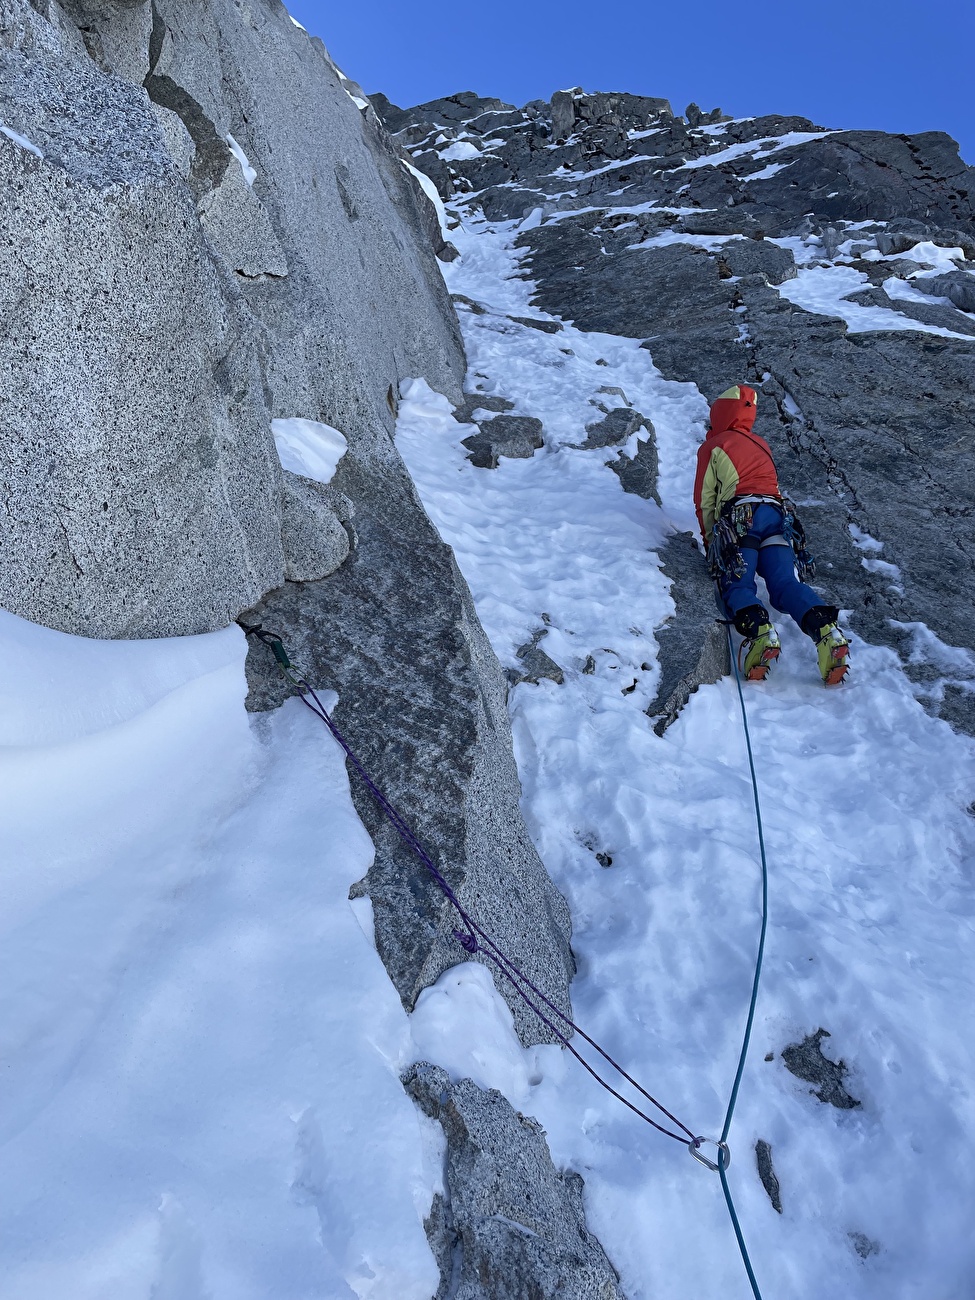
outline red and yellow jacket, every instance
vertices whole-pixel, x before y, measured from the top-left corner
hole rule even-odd
[[[705,441],[699,449],[694,494],[697,516],[705,544],[709,543],[711,531],[724,506],[736,497],[755,495],[776,497],[780,495],[775,465],[768,444],[752,430],[756,414],[757,393],[748,385],[736,385],[722,394],[711,406],[711,425]]]

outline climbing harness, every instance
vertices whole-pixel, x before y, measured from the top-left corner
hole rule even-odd
[[[708,545],[706,558],[709,574],[716,581],[726,580],[735,581],[744,574],[745,566],[741,552],[739,534],[731,519],[723,513],[714,523]]]
[[[713,526],[707,550],[708,573],[716,581],[735,581],[743,575],[745,569],[742,548],[759,549],[779,545],[791,546],[799,579],[805,582],[814,579],[816,572],[816,561],[807,546],[805,532],[795,505],[787,495],[779,497],[747,497],[735,499],[727,504]],[[782,532],[766,538],[761,542],[746,538],[751,527],[755,509],[762,504],[770,504],[781,510],[783,517]]]
[[[762,1300],[751,1266],[726,1177],[731,1158],[728,1137],[746,1059],[757,998],[764,946],[767,914],[767,873],[756,779],[740,681],[736,672],[758,820],[763,872],[763,918],[758,960],[743,1044],[721,1137],[715,1140],[698,1135],[672,1114],[552,1001],[507,955],[465,908],[399,811],[392,805],[361,763],[313,688],[294,668],[280,636],[259,624],[252,627],[238,620],[245,634],[269,647],[281,672],[306,707],[324,723],[388,821],[426,869],[462,923],[451,932],[463,949],[472,955],[479,952],[487,959],[546,1027],[604,1089],[659,1132],[687,1146],[694,1159],[719,1175],[745,1267],[756,1300]],[[676,1133],[659,1123],[623,1095],[587,1061],[569,1040],[569,1034],[576,1034],[645,1099],[682,1132]],[[716,1147],[717,1161],[710,1160],[700,1149],[707,1143]]]
[[[805,531],[797,512],[796,506],[788,496],[783,493],[782,502],[784,513],[784,538],[793,548],[799,581],[810,582],[816,577],[816,560],[807,547]]]

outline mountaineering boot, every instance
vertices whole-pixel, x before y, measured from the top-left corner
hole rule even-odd
[[[816,644],[820,673],[826,686],[836,685],[843,681],[848,671],[849,643],[837,624],[839,610],[832,606],[815,606],[807,612],[802,621],[802,629]]]
[[[744,641],[739,652],[739,661],[746,679],[754,681],[764,681],[767,677],[772,664],[780,653],[780,643],[776,632],[770,621],[759,625],[756,633],[751,639]],[[740,657],[744,650],[743,663]]]
[[[836,624],[829,624],[822,628],[817,643],[817,650],[820,673],[826,686],[833,686],[842,682],[849,670],[849,645],[847,639]]]
[[[737,611],[732,618],[735,628],[745,640],[739,649],[739,668],[747,679],[761,681],[767,677],[771,664],[780,654],[780,643],[765,606],[756,604]]]

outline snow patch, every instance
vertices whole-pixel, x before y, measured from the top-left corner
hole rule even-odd
[[[243,149],[232,135],[228,133],[225,138],[231,152],[239,164],[245,181],[249,188],[253,185],[257,175],[256,171],[249,161]]]
[[[446,161],[468,160],[483,155],[483,150],[477,147],[471,142],[467,140],[457,140],[444,149],[438,151],[441,158]]]
[[[511,1011],[498,992],[488,968],[478,962],[466,962],[449,968],[434,985],[422,991],[409,1021],[417,1060],[435,1061],[456,1081],[469,1077],[479,1088],[499,1090],[516,1108],[523,1109],[543,1074],[542,1062],[562,1076],[562,1050],[556,1046],[523,1047],[515,1031]]]
[[[450,238],[446,211],[442,200],[434,182],[426,175],[403,158],[402,164],[420,185],[426,195],[434,206],[437,214],[442,234],[445,241]]]
[[[741,179],[748,182],[767,179],[772,177],[793,164],[791,163],[778,163],[776,164],[771,164],[759,171],[742,176]]]
[[[624,169],[636,164],[645,162],[660,161],[656,156],[640,155],[620,160],[614,160],[600,167],[589,170],[571,171],[566,164],[548,174],[561,180],[580,180],[607,173],[611,171]]]
[[[964,252],[960,247],[945,248],[927,241],[923,241],[908,249],[894,255],[884,255],[875,249],[868,250],[863,254],[864,260],[875,261],[906,260],[929,264],[932,269],[918,271],[918,275],[935,275],[958,269],[955,262],[966,260]]]
[[[718,152],[684,162],[681,166],[672,170],[684,170],[724,164],[746,155],[761,152],[763,156],[774,153],[780,150],[823,138],[833,132],[790,132],[780,137],[767,137],[756,140],[733,144]]]
[[[348,446],[346,438],[341,432],[326,424],[302,418],[274,419],[271,426],[275,444],[282,467],[292,472],[325,484],[330,482]]]
[[[0,133],[19,146],[42,161],[44,157],[42,150],[26,137],[2,123],[0,123]]]
[[[880,553],[884,548],[884,544],[863,531],[855,523],[848,523],[848,529],[855,546],[860,550],[869,553]]]
[[[0,611],[0,891],[0,1048],[3,1054],[0,1189],[0,1297],[156,1297],[160,1300],[265,1300],[266,1295],[429,1300],[439,1278],[422,1226],[440,1179],[431,1159],[431,1141],[398,1079],[412,1052],[408,1018],[348,903],[348,889],[369,867],[374,850],[353,808],[341,754],[320,723],[294,698],[271,714],[246,714],[245,639],[239,629],[163,640],[97,641],[50,631]]]
[[[895,620],[889,620],[892,627],[908,634],[910,641],[909,661],[915,664],[932,663],[945,672],[962,672],[970,676],[975,676],[975,655],[967,648],[951,646],[943,641],[923,622],[903,622]]]
[[[796,278],[774,286],[780,295],[807,311],[845,320],[849,332],[912,330],[972,342],[971,336],[915,320],[888,308],[868,306],[848,302],[846,296],[870,284],[867,276],[850,266],[832,266],[799,267]]]
[[[728,242],[745,238],[741,234],[725,235],[707,235],[686,233],[675,231],[665,231],[649,237],[641,242],[627,246],[630,250],[634,250],[668,246],[676,244],[685,244],[711,251],[720,251]]]

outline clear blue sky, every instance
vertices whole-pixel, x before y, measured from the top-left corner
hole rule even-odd
[[[777,112],[797,114],[831,127],[884,129],[895,133],[943,129],[960,142],[964,158],[975,165],[975,0],[885,0],[828,0],[800,5],[791,0],[694,0],[613,0],[478,0],[447,4],[424,0],[384,0],[339,4],[316,0],[291,0],[287,7],[296,19],[324,40],[337,64],[368,92],[381,91],[403,107],[466,89],[519,104],[577,84],[588,90],[620,90],[667,97],[679,113],[690,100],[740,116]]]

